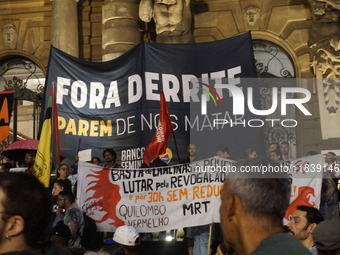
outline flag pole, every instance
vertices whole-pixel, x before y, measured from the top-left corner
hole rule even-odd
[[[210,249],[211,243],[212,231],[212,227],[213,223],[212,222],[209,226],[209,237],[208,246],[207,255],[210,255]]]
[[[179,165],[181,162],[178,149],[176,140],[174,130],[172,133],[174,141],[176,151],[178,159]]]
[[[79,153],[81,142],[81,136],[78,141],[78,144],[77,153]]]

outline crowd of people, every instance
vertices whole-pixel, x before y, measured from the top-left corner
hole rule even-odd
[[[282,220],[289,205],[291,190],[291,180],[286,173],[230,173],[221,191],[220,224],[207,225],[185,228],[188,255],[199,255],[208,254],[208,247],[212,247],[209,254],[217,248],[216,254],[252,255],[271,254],[320,254],[340,254],[340,229],[337,185],[338,172],[334,170],[337,164],[335,153],[330,152],[325,155],[326,169],[322,189],[320,210],[303,205],[297,206],[296,210],[291,214],[289,223],[284,226]],[[26,153],[25,162],[28,170],[18,173],[8,171],[8,166],[2,164],[0,170],[0,254],[82,254],[92,251],[108,254],[139,254],[140,237],[136,229],[130,226],[122,226],[117,228],[112,238],[104,239],[102,235],[97,246],[89,248],[90,241],[83,242],[87,217],[76,202],[77,162],[69,168],[68,164],[60,164],[56,172],[56,176],[51,179],[51,186],[47,190],[31,173],[35,155],[32,151]],[[268,149],[268,157],[260,157],[252,147],[244,152],[244,159],[237,161],[236,167],[247,166],[274,165],[293,160],[289,155],[289,144],[284,142],[280,145],[272,142]],[[119,168],[116,152],[108,147],[103,153],[106,168]],[[228,147],[220,144],[216,150],[216,155],[222,158],[233,160]],[[194,144],[189,144],[187,149],[188,163],[197,160],[198,147]],[[93,157],[91,162],[98,165],[102,164],[99,157]],[[211,246],[211,231],[215,240]],[[307,154],[314,155],[314,151]]]

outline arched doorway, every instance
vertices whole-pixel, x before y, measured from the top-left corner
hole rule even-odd
[[[253,40],[253,46],[255,61],[257,72],[259,78],[295,78],[296,76],[295,68],[292,60],[288,53],[281,47],[267,40]],[[290,156],[296,158],[296,127],[283,127],[280,123],[276,122],[274,125],[270,122],[266,122],[265,127],[265,141],[267,148],[270,143],[275,142],[280,143],[284,141],[288,142],[290,146]],[[268,109],[272,104],[272,88],[272,83],[261,82],[260,86],[261,104],[263,109]],[[287,109],[287,114],[285,119],[296,119],[294,106],[289,105]],[[277,111],[266,117],[269,119],[282,119],[282,117]],[[286,86],[287,82],[275,82],[275,87]],[[293,97],[293,95],[289,95],[287,96]],[[280,101],[280,94],[279,99]]]
[[[14,141],[18,139],[36,139],[38,131],[40,111],[44,88],[45,76],[42,70],[33,62],[27,58],[19,56],[11,56],[0,60],[0,91],[10,90],[14,90],[14,102],[10,128],[11,126],[11,132],[10,137],[6,138],[1,144],[1,151]]]

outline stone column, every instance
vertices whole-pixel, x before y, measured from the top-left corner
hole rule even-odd
[[[52,0],[51,28],[51,42],[53,46],[75,57],[79,57],[79,44],[78,23],[78,19],[77,4],[78,0]]]
[[[104,26],[102,41],[102,46],[104,51],[102,59],[104,61],[112,60],[118,57],[135,46],[137,44],[141,42],[141,34],[138,27],[139,22],[138,13],[138,0],[105,0],[103,7],[103,17],[102,21]]]
[[[312,26],[310,30],[309,47],[310,45],[313,71],[317,79],[316,80],[318,95],[320,115],[322,136],[323,141],[328,149],[332,149],[333,145],[332,140],[336,141],[340,141],[340,131],[339,127],[340,119],[340,38],[340,19],[339,14],[340,6],[337,0],[310,0],[311,8],[313,12]],[[329,143],[325,142],[329,139]]]

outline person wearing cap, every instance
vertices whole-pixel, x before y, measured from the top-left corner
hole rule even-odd
[[[120,244],[121,245],[125,255],[137,255],[139,254],[139,250],[140,240],[139,234],[136,229],[131,226],[124,225],[117,228],[114,234],[113,239],[115,242]]]
[[[301,205],[297,207],[290,217],[290,221],[287,225],[288,229],[288,233],[300,240],[303,245],[311,252],[311,254],[317,255],[317,251],[313,239],[313,232],[315,228],[319,223],[323,221],[323,217],[319,210],[313,207]]]
[[[337,220],[325,220],[317,225],[313,233],[313,239],[316,246],[317,247],[318,255],[339,255],[340,253],[340,222]]]

